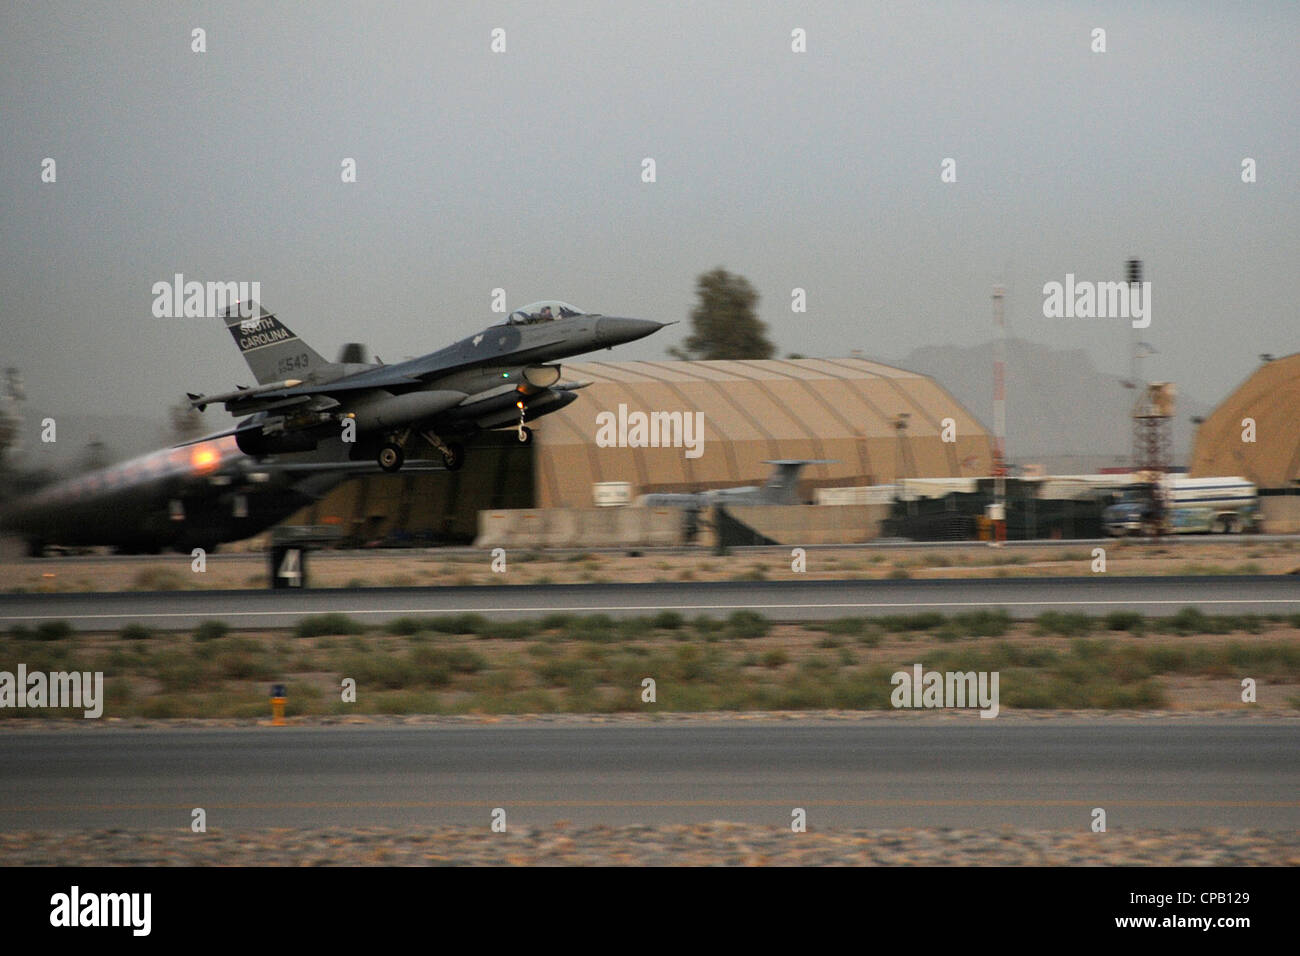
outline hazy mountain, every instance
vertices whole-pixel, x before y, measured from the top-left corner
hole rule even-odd
[[[1006,354],[1006,420],[1008,457],[1016,464],[1041,463],[1055,473],[1087,473],[1104,466],[1129,464],[1132,445],[1131,413],[1136,392],[1123,386],[1123,378],[1098,371],[1086,350],[1060,350],[1022,339],[1009,339]],[[990,342],[975,347],[933,346],[919,348],[896,360],[881,360],[895,366],[932,376],[992,432],[994,343]],[[1207,416],[1214,406],[1187,394],[1180,385],[1172,427],[1173,464],[1186,464],[1196,429],[1190,418]]]

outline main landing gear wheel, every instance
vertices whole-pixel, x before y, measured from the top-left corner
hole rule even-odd
[[[449,471],[454,471],[458,470],[463,466],[465,457],[465,450],[463,445],[457,442],[451,442],[446,444],[446,449],[443,453],[443,459],[445,468]]]
[[[404,453],[400,447],[393,443],[386,443],[380,449],[377,456],[377,462],[382,470],[389,473],[393,473],[400,470],[404,462]]]
[[[521,426],[518,430],[518,439],[521,444],[528,445],[532,443],[533,439],[533,430],[527,426]]]

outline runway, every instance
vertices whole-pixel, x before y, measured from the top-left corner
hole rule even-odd
[[[562,819],[586,825],[731,820],[789,826],[793,809],[805,809],[809,827],[1017,827],[1087,832],[1094,807],[1106,810],[1108,831],[1215,826],[1294,830],[1300,823],[1300,724],[1243,720],[1169,721],[1112,719],[1043,721],[898,718],[866,721],[791,723],[735,720],[619,724],[188,729],[8,730],[0,734],[0,829],[170,828],[188,836],[192,809],[204,808],[209,828],[355,826],[489,825],[493,808],[503,808],[511,825],[541,826]]]
[[[621,618],[649,615],[664,610],[723,617],[746,608],[776,620],[795,621],[936,611],[946,613],[1002,608],[1018,618],[1032,618],[1045,611],[1074,611],[1095,614],[1127,609],[1152,616],[1168,616],[1187,606],[1218,614],[1278,614],[1300,612],[1300,575],[1229,576],[1095,577],[824,581],[764,581],[397,588],[17,594],[0,594],[0,627],[62,619],[84,631],[115,630],[132,621],[160,630],[189,628],[212,617],[242,628],[289,627],[301,616],[334,612],[347,614],[366,624],[378,624],[401,616],[476,613],[495,619],[535,618],[554,613],[603,614]]]

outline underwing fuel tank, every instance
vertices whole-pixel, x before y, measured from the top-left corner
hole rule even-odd
[[[548,390],[526,399],[526,405],[529,415],[534,417],[550,413],[566,406],[578,398],[577,392]],[[518,411],[513,407],[495,414],[485,413],[475,420],[476,427],[485,429],[512,428],[518,424]]]
[[[350,407],[350,417],[354,418],[358,430],[365,431],[406,427],[422,419],[431,417],[462,402],[468,396],[465,392],[450,390],[415,391],[399,395],[370,395],[353,402]]]
[[[524,401],[527,417],[531,418],[557,410],[568,405],[578,397],[575,391],[548,388],[529,394],[514,390],[464,405],[449,414],[447,420],[452,427],[468,429],[490,429],[512,427],[519,423],[520,415],[517,402]]]

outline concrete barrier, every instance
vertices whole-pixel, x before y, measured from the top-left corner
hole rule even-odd
[[[616,513],[617,528],[616,535],[608,540],[618,542],[624,535],[635,536],[640,546],[675,546],[685,543],[685,517],[680,508],[629,508],[598,509]]]
[[[683,518],[679,508],[615,508],[569,509],[491,509],[478,512],[478,535],[473,546],[485,549],[496,547],[527,548],[674,546],[683,543]]]
[[[792,545],[860,543],[879,537],[882,522],[888,515],[890,508],[889,504],[820,506],[728,506],[728,513],[760,534],[777,542]]]
[[[632,547],[677,546],[686,544],[684,511],[673,507],[615,507],[583,509],[491,509],[478,512],[477,548],[510,547]],[[833,506],[727,506],[730,515],[776,542],[792,545],[856,543],[878,538],[882,522],[889,512],[889,505]],[[708,548],[713,538],[706,525],[710,515],[702,512],[700,534],[693,543]]]

